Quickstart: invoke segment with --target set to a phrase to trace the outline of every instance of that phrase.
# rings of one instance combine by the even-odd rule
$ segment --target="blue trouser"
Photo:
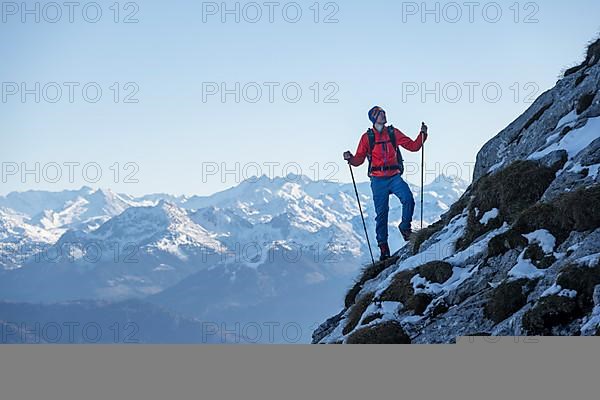
[[[371,177],[371,186],[376,215],[376,235],[378,244],[387,243],[388,237],[389,194],[393,194],[397,196],[401,202],[402,206],[402,220],[400,225],[400,229],[405,230],[410,230],[415,206],[413,195],[407,183],[402,179],[400,173],[391,177]]]

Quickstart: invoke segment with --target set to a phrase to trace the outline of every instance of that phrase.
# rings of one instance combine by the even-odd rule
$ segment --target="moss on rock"
[[[595,92],[590,92],[592,93],[587,93],[580,97],[577,104],[576,109],[577,115],[579,115],[586,111],[592,104],[595,96]]]
[[[570,265],[564,268],[558,277],[556,283],[564,289],[575,290],[577,293],[576,298],[578,307],[585,313],[591,311],[594,305],[593,298],[595,287],[600,284],[600,266],[590,267],[584,266]]]
[[[419,275],[433,283],[437,283],[441,284],[446,282],[452,277],[453,273],[453,269],[452,265],[446,262],[440,261],[433,261],[418,267],[418,271]]]
[[[412,310],[415,314],[422,315],[427,307],[433,299],[431,295],[424,293],[415,294],[413,286],[411,282],[412,279],[418,272],[417,268],[412,270],[401,271],[393,278],[390,284],[380,296],[378,300],[382,301],[401,302],[407,310]]]
[[[347,308],[349,308],[356,303],[356,297],[361,290],[362,289],[362,285],[357,282],[353,285],[353,286],[347,293],[344,300],[346,309]]]
[[[416,274],[416,270],[405,270],[407,271],[402,271],[396,274],[389,285],[380,296],[378,300],[385,301],[400,302],[404,303],[415,294],[411,280]]]
[[[526,312],[523,317],[523,327],[528,335],[552,335],[552,329],[555,327],[568,324],[574,320],[580,315],[580,311],[578,307],[575,299],[563,296],[554,295],[541,298],[532,309]]]
[[[432,308],[430,316],[434,318],[442,314],[446,313],[449,309],[449,308],[448,304],[444,301],[438,301]]]
[[[429,226],[418,231],[414,234],[413,253],[418,253],[422,244],[432,236],[436,233],[442,230],[445,225],[446,227],[446,222],[440,220]]]
[[[520,233],[528,233],[540,229],[546,229],[556,237],[557,241],[557,245],[565,241],[572,231],[585,231],[595,229],[600,226],[600,206],[600,185],[595,185],[587,188],[581,188],[575,191],[566,193],[559,196],[549,202],[538,203],[530,207],[521,214],[515,224],[514,229]]]
[[[415,315],[424,315],[424,313],[427,308],[432,301],[433,300],[433,296],[429,294],[425,293],[418,293],[413,296],[408,300],[407,304],[407,308],[414,310]]]
[[[356,297],[361,290],[364,284],[370,280],[374,279],[386,269],[393,265],[397,261],[398,257],[394,257],[382,262],[378,262],[374,264],[371,264],[363,268],[362,272],[359,278],[355,283],[352,288],[348,291],[345,297],[345,307],[349,308],[356,302]]]
[[[395,275],[389,285],[378,298],[379,301],[401,302],[406,309],[412,311],[417,315],[423,315],[425,311],[434,298],[431,294],[421,292],[416,294],[411,280],[418,274],[430,282],[435,283],[444,283],[453,275],[453,268],[451,264],[441,261],[433,261],[410,270],[402,271]]]
[[[594,306],[593,298],[595,287],[600,284],[600,264],[593,267],[575,265],[573,264],[564,268],[559,275],[555,283],[564,289],[573,290],[577,292],[575,298],[564,296],[554,295],[541,298],[523,317],[523,327],[529,334],[538,335],[550,335],[554,327],[568,324],[576,319],[581,317],[590,312]]]
[[[473,197],[469,205],[469,214],[464,235],[457,242],[457,250],[464,250],[476,239],[489,231],[499,228],[504,221],[511,223],[515,221],[521,212],[540,200],[546,190],[555,178],[555,173],[564,163],[560,162],[550,168],[536,161],[520,160],[511,164],[507,167],[495,173],[486,175],[479,179],[474,186],[472,193]],[[489,211],[495,208],[499,210],[498,217],[484,225],[479,222],[482,213]]]
[[[578,65],[570,68],[565,71],[564,74],[565,77],[573,74],[581,70],[596,64],[600,61],[600,39],[598,39],[591,43],[588,47],[585,61]]]
[[[349,344],[410,344],[411,342],[410,338],[403,329],[399,322],[395,321],[387,321],[380,324],[363,328],[360,329],[350,335],[346,342]]]
[[[512,315],[524,306],[527,302],[527,297],[534,287],[535,282],[528,279],[519,279],[514,281],[505,281],[495,288],[488,301],[484,306],[484,316],[496,323],[503,321]]]
[[[379,313],[374,313],[364,318],[361,324],[362,325],[367,325],[374,321],[382,318],[383,316],[383,314]]]
[[[350,309],[348,315],[346,325],[344,326],[343,333],[345,335],[349,333],[356,328],[363,314],[371,303],[374,297],[374,293],[369,293],[358,299],[358,301]]]
[[[556,261],[556,257],[554,255],[545,253],[539,244],[533,243],[526,248],[524,256],[527,259],[531,260],[534,265],[539,269],[547,269]]]
[[[487,257],[489,258],[501,255],[512,249],[524,249],[528,244],[528,240],[521,234],[512,229],[494,237],[489,241],[488,246],[488,250]]]

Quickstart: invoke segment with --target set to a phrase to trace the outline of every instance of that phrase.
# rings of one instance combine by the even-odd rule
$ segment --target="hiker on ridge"
[[[403,161],[398,145],[415,153],[421,149],[423,142],[427,140],[428,127],[423,123],[418,137],[413,141],[399,130],[390,125],[386,127],[387,120],[385,111],[381,107],[375,106],[369,111],[368,116],[373,125],[361,138],[355,156],[349,150],[344,153],[343,158],[351,165],[357,167],[363,164],[367,157],[369,161],[369,174],[376,215],[376,237],[381,252],[380,261],[390,258],[390,250],[388,244],[388,227],[389,195],[394,194],[400,199],[402,206],[402,220],[399,229],[405,241],[409,241],[412,231],[411,226],[415,205],[413,195],[408,185],[401,177],[404,171]]]

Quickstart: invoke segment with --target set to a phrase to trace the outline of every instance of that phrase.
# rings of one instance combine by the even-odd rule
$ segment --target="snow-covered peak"
[[[468,182],[457,176],[450,176],[442,174],[438,176],[429,184],[427,186],[431,188],[440,187],[456,187],[464,189],[468,186]]]
[[[48,209],[32,218],[32,222],[40,225],[44,228],[51,231],[64,231],[67,229],[72,229],[93,230],[109,219],[121,213],[129,207],[136,206],[143,204],[125,198],[109,189],[100,189],[96,190],[81,190],[82,194],[72,199],[65,202],[61,208],[53,209]]]
[[[0,240],[10,240],[20,237],[24,237],[33,242],[53,243],[57,238],[56,236],[41,228],[29,224],[25,215],[6,208],[0,208]]]
[[[10,209],[0,208],[0,269],[15,269],[21,267],[26,258],[58,240],[59,236],[59,232],[52,232],[28,223],[27,216]]]
[[[215,235],[193,221],[187,211],[168,201],[162,200],[155,206],[131,207],[102,225],[102,226],[90,233],[89,237],[93,239],[99,239],[115,241],[122,243],[134,243],[139,246],[147,246],[154,247],[168,251],[179,253],[179,246],[202,247],[220,251],[221,243],[215,239]]]
[[[458,177],[453,177],[444,175],[440,175],[433,181],[429,184],[425,186],[424,191],[432,197],[445,203],[446,204],[450,205],[454,200],[462,195],[468,187],[469,183]]]
[[[12,192],[4,196],[0,196],[0,206],[12,209],[28,216],[33,217],[41,213],[46,210],[58,210],[62,208],[66,202],[72,201],[78,197],[88,195],[94,190],[89,187],[85,186],[80,189],[74,190],[65,190],[56,192],[39,190],[30,190],[22,192]]]
[[[22,212],[21,221],[37,228],[56,240],[64,235],[61,241],[111,241],[119,243],[133,243],[178,254],[180,248],[209,247],[213,249],[232,248],[241,243],[260,243],[261,247],[277,241],[292,241],[314,247],[317,243],[326,248],[363,258],[368,252],[359,221],[359,212],[352,184],[312,180],[304,176],[289,175],[285,177],[250,179],[237,186],[210,196],[189,198],[159,194],[137,197],[117,193],[109,189],[94,189],[85,187],[75,192],[65,192],[65,201],[54,209],[47,209],[32,218]],[[438,185],[435,193],[426,191],[425,223],[431,223],[459,197],[456,187],[449,184],[448,187]],[[369,230],[374,231],[374,214],[369,183],[358,183]],[[393,233],[400,217],[399,204],[393,200],[389,227]],[[400,236],[391,234],[392,245],[397,248]],[[46,192],[52,198],[56,193]]]

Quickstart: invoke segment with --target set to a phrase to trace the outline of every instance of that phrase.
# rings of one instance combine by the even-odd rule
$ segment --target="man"
[[[389,195],[394,194],[400,199],[402,206],[402,220],[399,229],[405,241],[408,241],[412,232],[411,224],[415,206],[413,195],[408,185],[401,177],[404,171],[403,162],[398,145],[415,153],[421,149],[423,142],[427,140],[427,126],[422,122],[420,135],[414,141],[392,126],[385,127],[387,121],[385,112],[381,107],[375,106],[367,113],[374,127],[362,135],[355,156],[350,151],[344,152],[344,159],[353,166],[357,167],[363,164],[365,158],[369,158],[369,174],[376,214],[376,235],[381,254],[380,260],[387,260],[390,256],[390,250],[388,244],[388,227]]]

